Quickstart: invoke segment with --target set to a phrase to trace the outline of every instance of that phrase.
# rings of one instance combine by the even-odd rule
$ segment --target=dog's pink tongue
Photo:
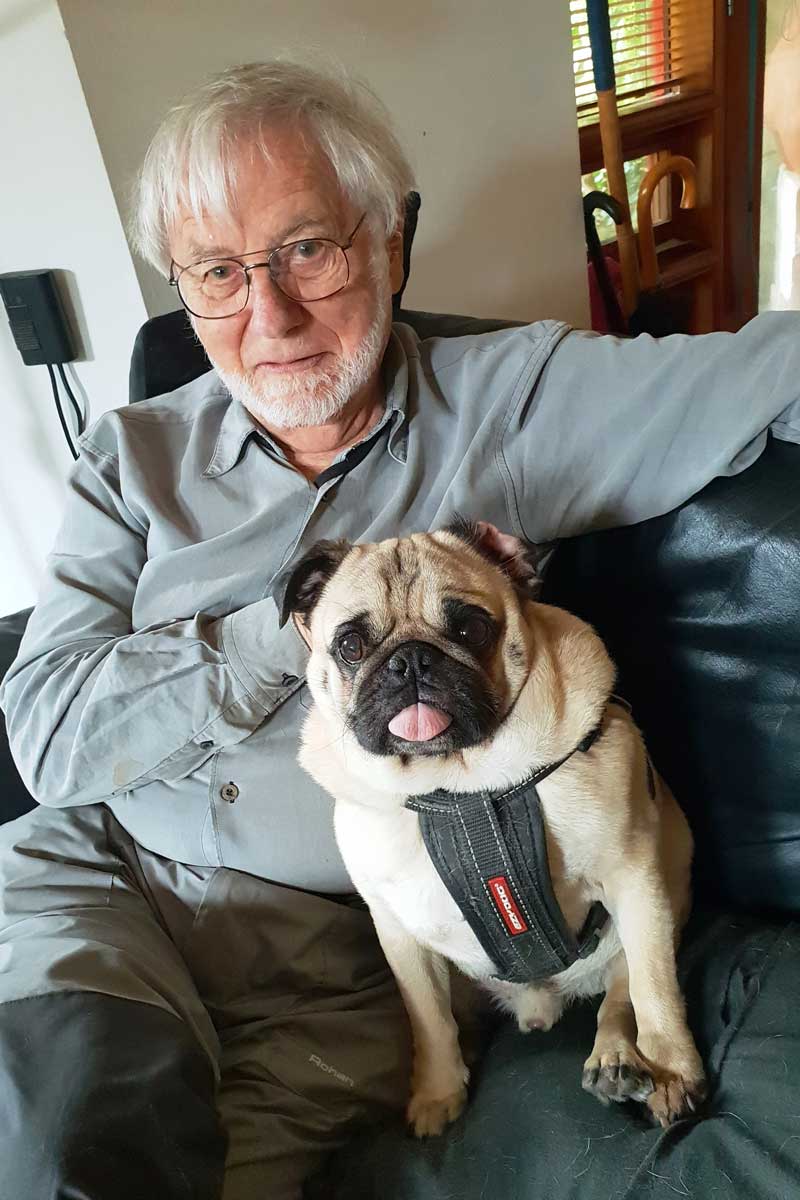
[[[451,723],[452,718],[441,710],[423,703],[417,703],[404,709],[391,720],[388,727],[393,734],[405,740],[419,742],[430,740],[445,730]]]

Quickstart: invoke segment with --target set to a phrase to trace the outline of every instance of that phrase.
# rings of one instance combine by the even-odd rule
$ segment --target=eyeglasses
[[[235,258],[209,258],[184,267],[172,262],[169,283],[177,289],[182,304],[192,315],[205,319],[222,319],[238,314],[247,306],[251,287],[250,273],[259,267],[266,267],[274,284],[288,298],[303,303],[326,299],[343,290],[349,281],[349,263],[346,252],[350,249],[365,218],[364,212],[344,245],[327,238],[308,238],[287,243],[269,251],[251,252],[267,255],[262,261],[246,264]]]

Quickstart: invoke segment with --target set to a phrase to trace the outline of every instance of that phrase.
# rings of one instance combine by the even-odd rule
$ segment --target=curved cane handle
[[[666,174],[676,173],[681,176],[683,184],[680,208],[691,209],[696,205],[696,167],[688,157],[671,155],[655,163],[647,172],[640,186],[637,203],[638,230],[640,254],[640,274],[642,287],[647,290],[655,288],[658,282],[658,268],[652,218],[652,199],[656,188]]]

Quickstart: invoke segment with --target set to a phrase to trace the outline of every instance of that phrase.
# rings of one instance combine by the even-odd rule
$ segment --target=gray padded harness
[[[544,823],[536,785],[561,767],[575,752],[587,753],[601,734],[602,721],[574,750],[554,764],[547,765],[514,787],[500,792],[454,793],[441,790],[405,799],[405,806],[419,814],[419,825],[426,848],[442,880],[495,967],[495,978],[518,983],[540,982],[568,968],[572,963],[593,953],[609,916],[601,903],[594,903],[577,938],[569,929],[554,894],[548,864]],[[609,702],[630,706],[615,696]]]

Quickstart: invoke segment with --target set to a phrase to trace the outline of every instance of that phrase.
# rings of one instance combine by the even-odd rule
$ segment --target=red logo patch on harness
[[[516,936],[527,931],[528,927],[523,918],[512,896],[510,887],[506,878],[501,876],[488,879],[487,883],[497,908],[511,936]]]

